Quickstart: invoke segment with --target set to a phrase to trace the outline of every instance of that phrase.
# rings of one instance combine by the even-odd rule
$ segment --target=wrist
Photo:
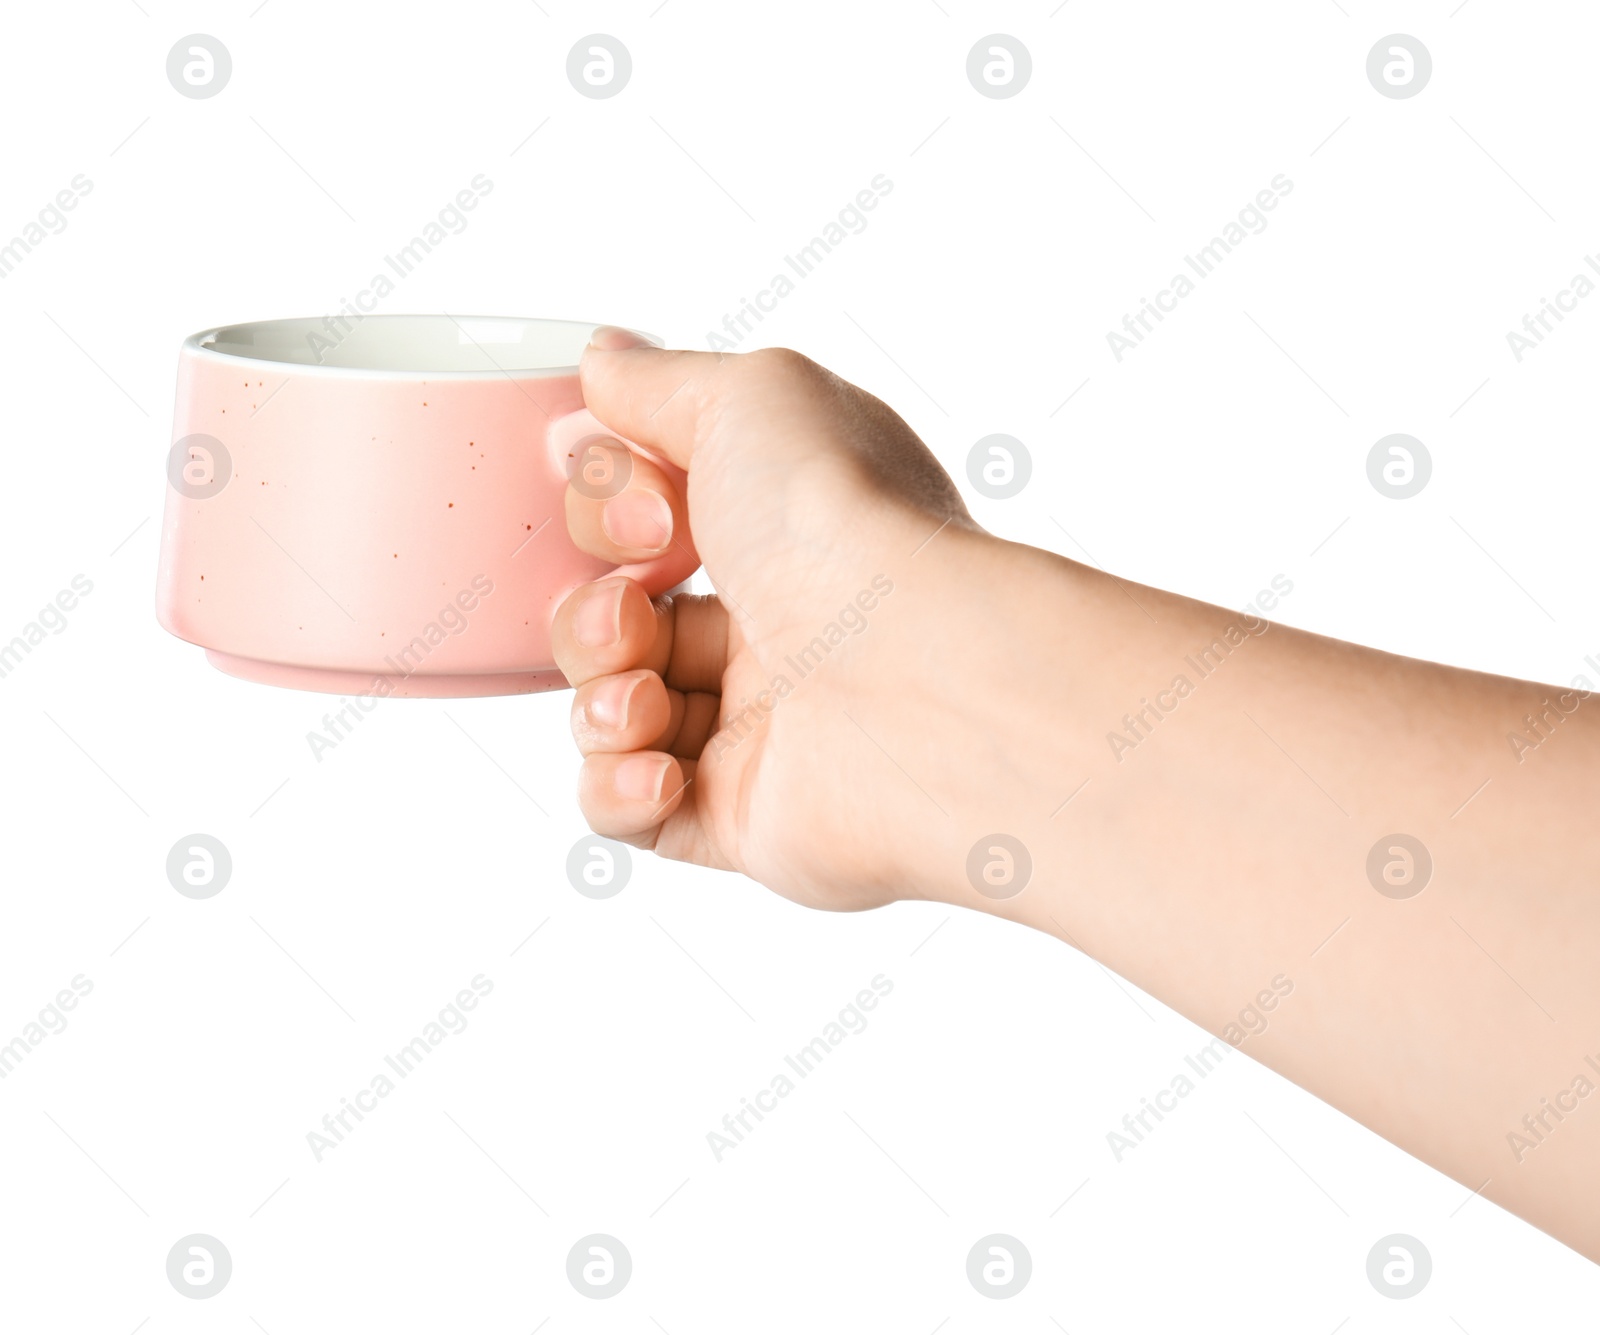
[[[924,773],[906,765],[907,775],[925,790],[918,820],[901,854],[916,875],[904,892],[1057,930],[1058,896],[1065,890],[1065,825],[1058,821],[1099,761],[1105,742],[1089,725],[1085,701],[1105,695],[1104,685],[1085,680],[1100,656],[1084,649],[1124,634],[1121,612],[1106,599],[1107,576],[1049,552],[1001,540],[981,531],[959,530],[942,535],[921,555],[938,555],[905,581],[909,595],[901,609],[916,621],[914,632],[898,638],[915,652],[903,675],[914,698],[907,714],[923,734],[938,736],[937,757]],[[967,617],[951,619],[955,607],[972,609]]]

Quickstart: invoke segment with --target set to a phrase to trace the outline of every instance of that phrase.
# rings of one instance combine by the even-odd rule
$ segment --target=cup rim
[[[329,364],[321,361],[223,350],[214,345],[225,335],[239,333],[271,333],[308,336],[337,337],[337,320],[354,327],[397,325],[409,322],[452,322],[474,345],[473,326],[562,327],[581,340],[577,345],[579,353],[597,328],[607,327],[611,322],[496,315],[453,315],[439,312],[381,313],[341,316],[292,317],[238,322],[216,326],[190,335],[182,342],[181,353],[205,361],[215,361],[239,367],[270,368],[275,375],[310,375],[329,378],[474,381],[540,379],[575,375],[579,368],[576,360],[541,366],[510,366],[495,364],[473,368],[410,368]],[[642,331],[629,330],[659,347],[662,340]],[[498,361],[488,351],[477,345],[491,363]]]

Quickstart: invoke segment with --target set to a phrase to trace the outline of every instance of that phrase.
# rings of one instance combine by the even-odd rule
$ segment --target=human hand
[[[738,355],[658,350],[619,330],[603,330],[582,359],[582,382],[588,408],[608,427],[688,471],[687,497],[678,495],[660,467],[635,456],[626,490],[607,500],[567,491],[568,529],[581,549],[614,562],[647,560],[691,539],[719,596],[649,597],[636,582],[614,576],[577,589],[558,611],[554,632],[558,664],[576,689],[572,728],[584,756],[579,801],[595,831],[675,858],[743,872],[798,901],[828,908],[861,908],[920,891],[908,883],[913,851],[941,803],[893,772],[902,763],[917,773],[947,726],[930,718],[929,685],[953,677],[955,664],[937,659],[953,628],[941,582],[973,583],[1001,546],[973,524],[952,481],[909,427],[885,404],[795,353],[777,349]]]

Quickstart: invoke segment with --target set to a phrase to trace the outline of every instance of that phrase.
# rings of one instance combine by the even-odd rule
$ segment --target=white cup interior
[[[204,353],[246,360],[369,374],[387,373],[448,375],[533,374],[567,371],[575,367],[597,323],[506,317],[473,317],[432,314],[375,314],[360,316],[343,315],[274,320],[223,327],[192,336],[187,345]]]

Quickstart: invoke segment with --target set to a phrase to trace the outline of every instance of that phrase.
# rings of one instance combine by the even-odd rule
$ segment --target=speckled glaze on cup
[[[577,585],[613,573],[630,575],[656,594],[684,580],[698,564],[685,534],[657,561],[617,568],[579,552],[567,536],[563,503],[570,469],[586,438],[609,434],[584,407],[575,364],[596,325],[581,322],[418,315],[371,315],[356,320],[279,320],[210,330],[187,339],[181,351],[157,594],[157,616],[168,632],[205,648],[209,660],[224,672],[258,682],[341,694],[449,697],[527,693],[565,686],[551,653],[550,628],[555,609]],[[681,488],[684,474],[661,464]]]

